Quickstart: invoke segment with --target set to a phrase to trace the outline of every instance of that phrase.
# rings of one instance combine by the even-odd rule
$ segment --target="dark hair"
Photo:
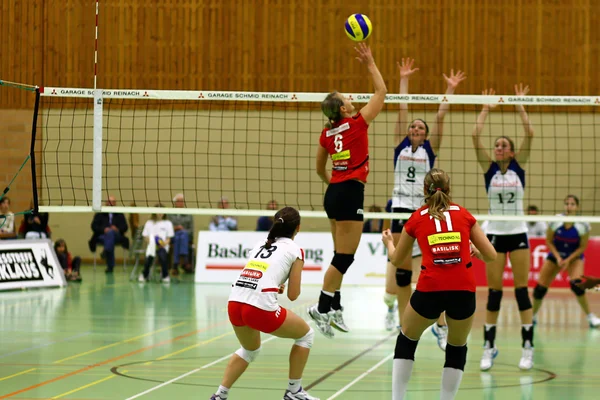
[[[426,134],[429,134],[429,128],[427,122],[422,119],[418,118],[413,120],[412,120],[409,125],[409,128],[417,120],[422,122],[425,126],[426,130]]]
[[[327,95],[325,99],[321,102],[321,108],[324,115],[328,118],[328,122],[325,124],[326,128],[332,128],[334,124],[338,122],[343,118],[340,109],[344,104],[337,91],[333,91]]]
[[[529,205],[528,207],[528,211],[534,211],[539,212],[539,210],[537,206],[535,205]]]
[[[502,136],[497,137],[495,141],[494,140],[494,144],[500,139],[506,139],[509,143],[510,149],[513,153],[515,150],[515,146],[514,141],[510,138],[504,135]]]
[[[264,247],[267,249],[275,242],[276,238],[283,237],[288,238],[292,238],[301,220],[299,212],[294,207],[284,207],[275,214],[273,224],[270,230]]]
[[[152,220],[156,220],[157,219],[157,215],[158,214],[154,213],[150,215]],[[158,203],[153,206],[155,207],[165,207],[160,203]],[[163,214],[162,220],[168,219],[166,214]]]
[[[578,207],[579,207],[580,203],[578,197],[574,195],[570,194],[565,197],[565,201],[570,198],[572,198],[575,202]]]
[[[0,201],[0,204],[5,204],[3,203],[8,202],[9,206],[11,204],[10,199],[8,196],[3,197]]]
[[[443,212],[449,208],[451,200],[450,195],[450,178],[446,172],[437,168],[432,168],[425,177],[424,182],[426,194],[425,197],[425,201],[429,208],[428,213],[438,220],[445,220]]]
[[[67,244],[66,246],[66,241],[63,239],[59,239],[55,242],[54,247],[55,252],[58,250],[56,249],[62,245],[64,245],[65,249],[65,253],[68,253]]]

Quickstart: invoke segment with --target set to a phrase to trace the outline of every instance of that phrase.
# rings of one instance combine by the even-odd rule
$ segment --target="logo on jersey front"
[[[461,243],[461,232],[448,232],[446,233],[439,233],[430,235],[427,237],[429,245],[433,246],[434,245],[446,243]]]
[[[331,155],[332,162],[333,161],[346,160],[350,159],[350,150],[344,150],[344,151],[337,153]]]

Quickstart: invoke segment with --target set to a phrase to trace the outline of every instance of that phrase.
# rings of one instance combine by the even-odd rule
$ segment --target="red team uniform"
[[[476,292],[475,276],[471,268],[470,230],[477,221],[467,210],[455,204],[451,204],[448,210],[443,213],[447,220],[441,221],[434,218],[428,213],[428,206],[422,207],[411,215],[404,228],[410,236],[416,238],[422,251],[422,266],[416,289],[421,292],[456,291],[463,291]]]
[[[349,118],[344,118],[332,127],[323,129],[320,138],[320,145],[326,149],[330,155],[332,160],[332,177],[330,183],[337,183],[354,179],[366,182],[369,170],[368,139],[368,125],[361,114],[359,113]]]
[[[329,219],[340,221],[363,221],[364,189],[364,183],[366,183],[369,170],[368,139],[368,125],[362,115],[359,113],[349,118],[344,118],[332,127],[323,130],[320,137],[320,145],[329,152],[332,162],[332,172],[331,179],[324,198],[324,208]]]

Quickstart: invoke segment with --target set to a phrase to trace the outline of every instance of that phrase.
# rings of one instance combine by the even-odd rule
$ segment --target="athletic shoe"
[[[519,363],[519,368],[522,370],[531,370],[534,364],[534,350],[532,347],[522,348],[522,356]]]
[[[438,346],[439,346],[442,351],[446,350],[447,341],[448,327],[446,326],[440,326],[437,322],[432,325],[431,331],[437,339]]]
[[[595,314],[591,313],[590,313],[587,318],[588,318],[588,321],[590,328],[596,328],[600,327],[600,318],[598,318]]]
[[[166,283],[166,284],[170,283],[170,276],[167,275],[167,276],[161,279],[162,283]]]
[[[286,391],[284,395],[283,400],[320,400],[319,398],[312,396],[309,394],[301,387],[299,391],[295,393],[290,392],[292,391],[286,390]]]
[[[227,397],[221,397],[220,395],[214,394],[213,394],[210,399],[211,400],[227,400]]]
[[[485,371],[489,370],[493,366],[494,360],[497,356],[498,355],[498,351],[496,347],[492,347],[494,348],[484,348],[483,354],[480,363],[480,370]]]
[[[143,283],[147,282],[146,281],[146,279],[145,279],[143,274],[140,274],[138,278],[138,282]]]
[[[343,318],[343,307],[339,310],[333,310],[332,309],[333,313],[331,320],[331,326],[342,332],[349,332],[349,329],[345,323],[344,319]]]
[[[385,329],[388,331],[392,331],[396,325],[397,306],[395,306],[391,308],[388,308],[385,319]]]
[[[307,311],[309,316],[311,317],[316,324],[317,329],[327,338],[334,338],[334,333],[331,326],[331,323],[333,312],[325,313],[327,314],[322,314],[318,312],[317,304],[309,307]]]

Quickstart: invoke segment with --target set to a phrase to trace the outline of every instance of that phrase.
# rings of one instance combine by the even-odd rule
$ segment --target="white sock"
[[[334,297],[335,293],[329,292],[322,290],[321,292],[326,295],[330,297]]]
[[[460,386],[463,374],[463,371],[458,369],[452,368],[443,368],[441,388],[440,400],[453,400],[455,397]]]
[[[411,376],[414,362],[414,360],[402,359],[394,359],[393,362],[392,390],[392,400],[403,400],[406,394],[407,386]]]
[[[296,393],[300,390],[301,386],[301,379],[289,379],[288,382],[288,390],[293,393]]]
[[[394,305],[397,298],[396,299],[396,295],[395,295],[385,292],[383,299],[384,299],[384,303],[387,305],[389,310],[393,310]]]
[[[217,392],[215,393],[219,396],[223,398],[227,398],[228,396],[228,394],[229,388],[223,387],[225,386],[220,385]]]

